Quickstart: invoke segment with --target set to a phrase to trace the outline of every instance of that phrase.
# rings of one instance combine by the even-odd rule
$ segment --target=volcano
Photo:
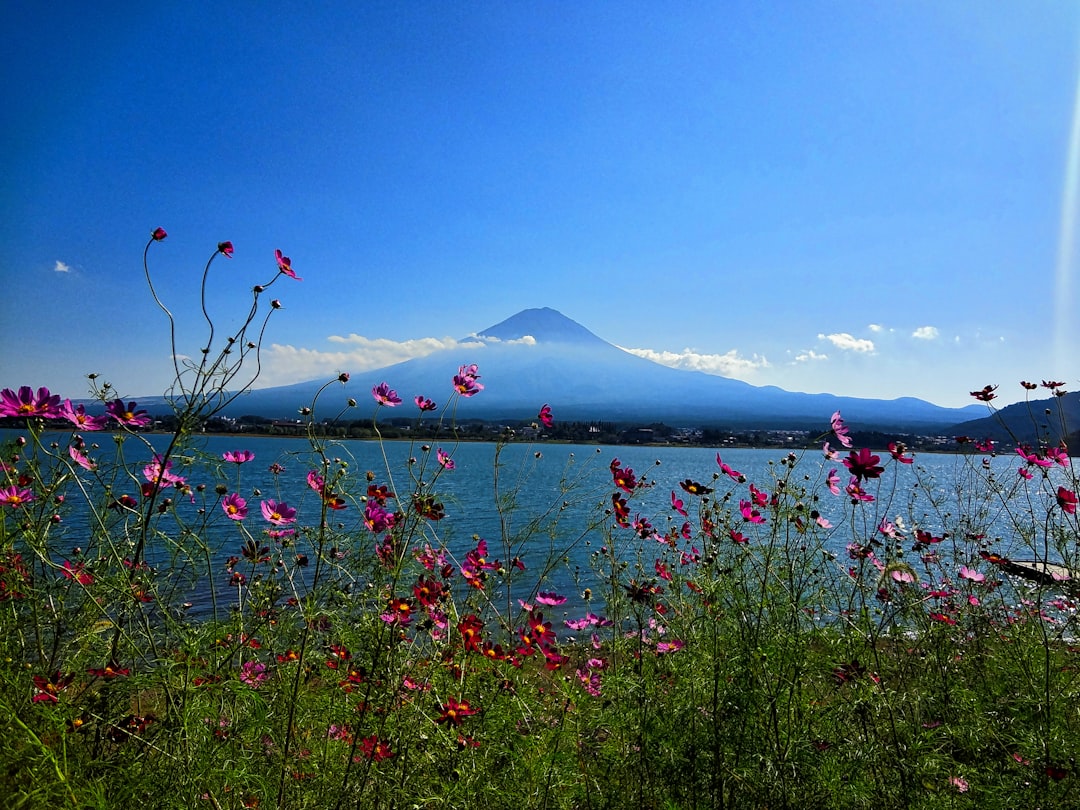
[[[941,430],[982,413],[976,406],[960,409],[943,408],[916,398],[880,400],[791,392],[772,386],[758,387],[739,380],[664,366],[622,350],[552,308],[525,309],[501,322],[463,338],[456,347],[353,376],[345,387],[328,389],[319,399],[319,412],[337,414],[349,397],[367,405],[371,388],[385,380],[408,404],[415,395],[427,396],[441,405],[453,394],[452,378],[461,365],[478,364],[484,392],[459,404],[457,417],[499,421],[533,419],[540,406],[547,402],[560,420],[592,420],[625,423],[664,422],[673,426],[720,426],[761,429],[815,429],[825,425],[835,409],[864,429],[885,428],[921,433]],[[250,414],[274,418],[293,417],[299,408],[310,403],[323,379],[298,384],[254,390],[236,400],[228,411],[230,415]]]

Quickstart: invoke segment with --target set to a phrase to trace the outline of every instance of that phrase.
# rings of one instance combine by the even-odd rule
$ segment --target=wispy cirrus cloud
[[[812,350],[803,351],[797,354],[793,359],[794,362],[799,363],[828,360],[828,355],[824,353],[819,353]]]
[[[60,260],[56,260],[54,267],[54,272],[61,273],[68,273],[72,272],[72,267],[68,264]]]
[[[873,353],[875,350],[875,346],[872,340],[861,338],[857,338],[848,333],[839,333],[827,334],[819,333],[818,339],[828,341],[837,348],[844,351],[850,351],[858,353]]]
[[[740,356],[737,350],[733,349],[723,354],[701,353],[688,348],[678,352],[664,351],[642,348],[618,347],[632,354],[672,368],[699,371],[710,374],[745,380],[753,377],[758,370],[770,367],[769,361],[765,357],[755,354],[748,358]]]

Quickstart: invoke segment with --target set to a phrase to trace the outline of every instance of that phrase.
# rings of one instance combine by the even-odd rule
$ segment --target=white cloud
[[[770,367],[767,359],[756,354],[750,358],[740,357],[735,349],[723,354],[702,354],[687,348],[680,352],[660,351],[649,349],[618,347],[632,354],[672,368],[700,371],[705,373],[739,379],[751,378],[757,370]]]
[[[847,333],[836,333],[828,335],[822,334],[817,335],[819,340],[826,340],[830,342],[839,349],[847,351],[852,351],[860,353],[873,353],[875,349],[874,343],[870,340],[857,338]]]
[[[939,334],[939,330],[933,326],[923,326],[918,328],[912,333],[912,337],[921,340],[934,340],[938,338]]]
[[[823,353],[817,353],[811,349],[800,353],[794,357],[794,362],[800,362],[823,361],[828,359],[828,355]]]
[[[868,325],[868,329],[872,332],[876,333],[880,333],[884,331],[885,327],[879,324],[872,324],[874,323]]]
[[[331,335],[327,341],[342,346],[340,350],[326,351],[273,343],[262,355],[263,367],[258,381],[261,387],[294,383],[324,376],[332,376],[343,371],[358,373],[391,365],[448,349],[468,348],[472,350],[479,349],[488,344],[536,345],[536,340],[532,336],[506,341],[473,335],[463,340],[430,337],[401,341],[379,338],[370,338],[353,333],[346,336]]]
[[[73,270],[71,266],[59,260],[57,260],[54,267],[54,271],[60,273],[69,273]]]

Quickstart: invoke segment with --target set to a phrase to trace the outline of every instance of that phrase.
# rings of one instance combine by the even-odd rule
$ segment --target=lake
[[[514,508],[500,512],[495,502],[496,444],[487,442],[435,443],[429,456],[407,441],[328,440],[326,455],[347,462],[354,493],[366,490],[365,472],[403,496],[412,491],[414,477],[429,480],[438,471],[436,490],[447,517],[429,524],[433,542],[443,541],[458,558],[475,545],[474,535],[489,540],[489,558],[520,557],[529,572],[539,572],[557,556],[569,562],[552,573],[544,589],[578,589],[590,583],[589,556],[605,543],[613,488],[610,466],[613,458],[653,484],[630,499],[631,516],[647,516],[659,531],[685,520],[672,510],[672,492],[692,509],[695,500],[678,486],[687,479],[715,488],[718,495],[733,489],[732,506],[749,497],[748,482],[771,494],[776,478],[787,473],[785,449],[721,449],[724,462],[745,475],[748,483],[739,484],[719,474],[716,449],[666,446],[603,446],[509,443],[499,449],[498,482],[504,498],[512,496]],[[988,473],[1008,487],[1021,482],[1015,470],[1022,462],[1015,453],[994,457],[960,454],[919,454],[914,465],[899,465],[883,452],[884,475],[867,487],[877,500],[853,510],[848,497],[830,495],[823,482],[830,469],[838,469],[843,487],[848,477],[840,460],[825,461],[819,448],[801,452],[792,484],[804,483],[821,496],[814,506],[831,524],[825,547],[841,558],[848,543],[873,536],[882,517],[906,527],[910,538],[916,526],[937,535],[963,527],[987,535],[986,545],[1002,555],[1032,556],[1016,526],[1012,500],[977,497]],[[214,505],[214,487],[222,483],[248,500],[250,512],[245,524],[256,537],[267,526],[258,511],[261,499],[284,500],[298,509],[299,526],[318,520],[319,500],[307,484],[307,473],[316,468],[310,446],[302,439],[232,435],[196,436],[192,446],[173,467],[193,485],[205,484],[208,503]],[[54,537],[54,556],[63,560],[73,547],[87,545],[90,514],[69,496],[70,509]],[[215,565],[240,552],[243,539],[236,525],[213,510],[205,535],[214,549]],[[137,471],[168,443],[169,436],[146,434],[125,441],[124,458]],[[351,502],[347,509],[330,513],[339,528],[360,543],[374,542],[361,523],[362,505]],[[656,556],[631,530],[617,529],[624,557],[639,549]],[[116,451],[110,434],[84,434],[102,446],[90,454],[103,462]],[[222,452],[250,449],[255,459],[240,466],[220,461]],[[195,522],[198,506],[177,497],[177,511],[189,522]],[[434,457],[439,446],[451,456],[455,468],[443,471]],[[167,553],[158,548],[148,553],[148,561],[158,566],[168,563]],[[69,433],[45,435],[64,452]],[[200,614],[209,594],[198,590],[191,597]],[[18,431],[0,431],[0,440],[12,439]],[[503,531],[514,543],[509,549],[502,544]],[[126,481],[130,494],[138,494],[133,480]],[[604,525],[585,532],[591,520]],[[270,469],[275,463],[284,469],[275,475]]]

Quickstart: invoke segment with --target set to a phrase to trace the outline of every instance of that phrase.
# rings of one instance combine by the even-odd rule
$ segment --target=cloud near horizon
[[[744,380],[752,378],[757,370],[771,367],[766,357],[755,354],[751,358],[740,357],[737,350],[733,349],[723,354],[707,354],[696,352],[688,348],[680,352],[658,351],[650,349],[619,347],[627,352],[643,358],[672,368],[698,371],[710,374]]]
[[[472,335],[463,340],[430,337],[401,341],[379,338],[370,338],[355,333],[345,336],[333,335],[327,338],[328,342],[343,345],[342,350],[326,351],[273,343],[262,355],[263,369],[259,379],[259,387],[269,387],[307,381],[323,376],[334,376],[340,372],[357,373],[385,367],[445,350],[462,348],[477,349],[487,344],[502,343],[508,345],[535,345],[536,341],[531,335],[509,341]]]
[[[836,348],[847,351],[851,351],[861,353],[873,353],[875,350],[875,346],[872,340],[857,338],[848,333],[837,333],[826,335],[821,332],[818,336],[818,340],[826,340],[833,344]]]

